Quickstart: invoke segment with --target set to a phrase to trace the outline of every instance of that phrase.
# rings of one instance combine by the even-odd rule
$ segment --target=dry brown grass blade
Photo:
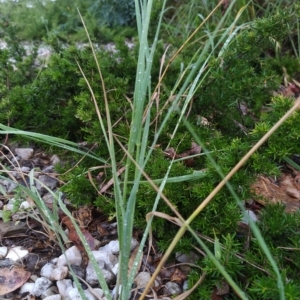
[[[114,184],[114,180],[112,177],[101,189],[99,192],[99,194],[103,194],[106,190],[107,191],[108,188]],[[126,168],[126,166],[125,166],[121,168],[117,171],[117,176],[118,176],[124,172]]]

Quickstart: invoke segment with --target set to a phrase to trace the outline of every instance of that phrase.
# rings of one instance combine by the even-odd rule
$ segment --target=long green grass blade
[[[0,124],[0,130],[1,128],[0,134],[6,135],[7,134],[11,134],[15,135],[26,136],[35,141],[44,143],[49,145],[58,147],[85,156],[87,156],[103,163],[107,163],[105,162],[107,161],[97,156],[84,151],[78,149],[78,144],[75,143],[67,140],[46,135],[32,132],[19,130],[17,129]]]

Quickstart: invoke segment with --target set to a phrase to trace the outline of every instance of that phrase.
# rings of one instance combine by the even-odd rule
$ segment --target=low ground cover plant
[[[188,219],[221,180],[294,104],[294,97],[282,94],[273,95],[286,80],[296,91],[300,73],[299,30],[300,6],[294,3],[283,9],[283,1],[274,2],[273,8],[264,3],[237,1],[219,3],[215,11],[208,4],[204,5],[198,19],[187,22],[189,29],[173,26],[180,19],[180,14],[167,17],[156,13],[157,7],[151,8],[152,1],[142,1],[141,7],[136,1],[135,6],[137,19],[138,35],[132,50],[126,46],[124,36],[115,39],[117,52],[95,51],[93,43],[80,50],[74,46],[66,47],[50,34],[46,39],[54,50],[46,66],[35,67],[36,51],[25,59],[23,47],[7,36],[8,48],[0,50],[0,97],[0,122],[19,129],[68,139],[77,143],[86,141],[89,152],[107,162],[102,165],[95,165],[95,160],[87,156],[76,168],[60,177],[66,183],[61,189],[75,205],[92,204],[118,220],[120,241],[125,242],[118,282],[123,286],[120,297],[125,300],[128,296],[135,271],[126,280],[129,252],[127,240],[131,236],[133,227],[144,230],[141,243],[140,256],[150,227],[146,220],[146,214],[158,212],[184,219]],[[274,299],[297,299],[299,295],[298,267],[299,263],[295,249],[299,248],[299,213],[287,214],[283,205],[268,205],[262,210],[258,226],[263,240],[257,233],[241,232],[238,225],[243,215],[242,203],[254,197],[251,186],[259,174],[279,176],[287,161],[299,153],[299,111],[296,111],[268,140],[231,179],[229,189],[223,188],[191,224],[193,231],[184,235],[175,247],[175,252],[189,253],[197,243],[196,233],[209,241],[203,255],[197,263],[205,273],[205,280],[189,299],[209,299],[226,280],[232,288],[228,294],[233,298]],[[150,225],[160,251],[166,252],[179,227],[161,218],[155,217]],[[106,193],[99,193],[97,178],[99,168],[103,169],[102,180],[114,179],[114,186]],[[82,157],[74,155],[67,165],[58,167],[57,172],[63,173]],[[190,288],[198,281],[199,273],[195,269],[189,276]],[[157,30],[149,30],[152,16],[159,22]],[[193,3],[183,5],[178,11],[194,7]],[[217,240],[221,244],[220,253],[216,253]],[[164,197],[168,198],[172,205],[160,199]],[[205,20],[205,12],[213,14]],[[153,40],[148,43],[148,31]],[[159,40],[160,25],[163,39]],[[12,30],[11,35],[16,35],[18,30]],[[179,37],[176,41],[170,31]],[[199,150],[191,155],[193,147]],[[165,42],[175,42],[168,47]],[[118,172],[125,166],[125,172]],[[172,11],[172,4],[167,8]]]

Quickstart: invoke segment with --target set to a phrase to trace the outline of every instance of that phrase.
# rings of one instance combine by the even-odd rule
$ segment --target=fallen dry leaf
[[[172,159],[176,159],[188,157],[193,155],[200,154],[201,152],[201,146],[193,142],[190,149],[187,150],[179,154],[176,153],[174,148],[172,147],[165,150],[165,156],[168,158]],[[188,167],[189,167],[193,166],[194,162],[194,160],[193,158],[189,158],[185,160],[184,159],[184,164]]]
[[[187,278],[186,274],[182,272],[179,268],[176,267],[172,275],[171,276],[171,281],[176,283],[180,285],[187,279]]]
[[[276,183],[275,183],[269,178],[261,175],[251,187],[256,196],[257,196],[255,200],[259,203],[265,205],[267,202],[272,203],[283,203],[286,207],[286,212],[290,213],[298,210],[300,206],[300,173],[294,178],[291,174],[287,174],[283,173],[280,177]]]
[[[230,289],[229,285],[226,281],[222,281],[218,283],[216,289],[217,287],[216,294],[216,295],[220,295],[218,296],[224,295],[229,293]]]
[[[286,97],[296,97],[298,96],[300,92],[300,88],[294,83],[287,83],[287,85],[285,86],[281,86],[279,90],[279,91],[274,92],[274,95],[282,95]]]
[[[23,285],[29,278],[31,275],[31,273],[20,267],[15,267],[13,268],[4,268],[0,269],[0,295],[5,295],[17,289]]]
[[[69,230],[68,238],[76,245],[79,250],[85,252],[85,249],[77,233],[71,220],[70,220],[67,216],[62,219],[62,222],[66,225]],[[85,239],[91,250],[94,250],[95,248],[95,240],[90,233],[86,229],[82,228],[80,228],[81,231]]]
[[[84,206],[82,207],[81,207],[77,210],[76,210],[74,214],[79,223],[81,227],[85,227],[89,225],[89,224],[92,220],[92,207]]]
[[[136,257],[138,253],[139,247],[136,247],[131,254],[128,265],[128,273],[129,275],[134,265],[136,258]],[[141,266],[143,257],[141,256],[140,260],[138,262],[138,266],[136,270],[136,273],[133,275],[136,276],[138,271],[139,271],[140,267]]]

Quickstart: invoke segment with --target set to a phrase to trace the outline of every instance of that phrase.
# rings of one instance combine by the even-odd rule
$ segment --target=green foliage
[[[92,3],[94,4],[90,6],[89,9],[90,12],[97,12],[94,16],[96,20],[101,20],[110,26],[114,27],[116,26],[131,25],[135,20],[135,9],[134,0],[123,0],[119,1],[107,0],[99,0]]]
[[[20,206],[21,204],[24,200],[24,194],[21,189],[17,188],[13,199],[10,200],[10,205],[12,205],[12,208],[8,210],[4,209],[2,212],[2,216],[1,216],[4,222],[7,222],[11,220],[12,215],[20,211]]]
[[[206,169],[206,177],[193,181],[167,183],[163,192],[185,219],[198,207],[221,180],[219,173],[227,174],[249,150],[293,104],[293,100],[282,96],[272,97],[272,92],[278,89],[284,75],[293,76],[300,72],[299,59],[289,49],[290,37],[295,35],[300,14],[299,6],[295,5],[292,9],[270,11],[268,16],[246,24],[236,32],[236,36],[226,47],[210,40],[213,55],[209,60],[203,78],[194,96],[188,120],[218,165],[218,170],[205,156],[194,158],[194,166],[188,166],[182,161],[174,162],[169,177],[192,174],[194,170]],[[107,126],[104,98],[97,67],[89,47],[79,50],[73,46],[64,49],[58,41],[63,33],[65,41],[80,36],[81,27],[75,8],[64,1],[58,5],[58,1],[41,4],[42,23],[38,20],[35,10],[24,10],[24,3],[14,3],[13,16],[1,14],[1,36],[6,38],[9,49],[0,51],[0,123],[7,123],[18,128],[66,138],[78,142],[84,140],[94,146],[93,152],[111,163],[109,155],[90,93],[78,66],[82,69],[93,90],[105,126]],[[192,226],[195,231],[213,238],[218,238],[223,246],[219,260],[233,278],[255,299],[275,299],[278,295],[275,276],[269,263],[255,239],[251,237],[250,247],[246,246],[248,235],[237,233],[237,225],[241,218],[241,211],[228,189],[223,189],[194,221]],[[118,52],[97,51],[97,57],[105,83],[114,133],[124,145],[128,144],[132,114],[131,105],[135,83],[138,45],[132,50],[125,46],[124,38],[114,38]],[[266,207],[260,218],[259,226],[273,256],[288,280],[285,289],[287,299],[299,299],[299,289],[298,270],[300,261],[294,248],[300,248],[299,229],[299,213],[287,215],[281,205]],[[258,174],[278,175],[284,158],[300,153],[299,137],[300,131],[299,112],[296,112],[251,158],[233,177],[230,182],[240,199],[245,200],[251,197],[250,185]],[[90,179],[98,188],[97,173],[88,169],[95,166],[91,159],[85,158],[78,166],[60,178],[67,183],[61,188],[75,205],[93,203],[110,216],[115,215],[115,203],[110,194],[100,195],[91,184]],[[105,30],[105,39],[110,38],[118,25],[131,25],[134,14],[131,1],[104,1],[80,2],[80,12],[92,22],[86,22],[93,37],[99,38]],[[184,125],[180,123],[176,134],[170,142],[170,137],[177,123],[182,104],[179,104],[161,133],[157,146],[144,170],[153,179],[159,179],[165,176],[170,164],[163,151],[168,146],[176,148],[177,154],[190,149],[193,138]],[[158,126],[170,107],[169,96],[178,93],[174,86],[184,66],[192,65],[194,55],[217,25],[216,20],[222,14],[221,9],[185,50],[175,60],[161,85],[161,94],[156,104],[161,113],[158,119]],[[35,64],[36,48],[31,56],[24,58],[25,49],[20,46],[18,35],[24,38],[39,38],[47,33],[46,41],[52,45],[53,52],[47,64],[38,68]],[[145,216],[152,208],[157,192],[148,184],[142,184],[137,193],[135,224],[136,228],[144,228],[146,223]],[[199,260],[199,266],[207,272],[207,281],[197,290],[197,299],[210,299],[212,290],[222,282],[222,276],[208,257]],[[171,25],[165,27],[164,37],[169,31],[174,33],[174,51],[200,22],[194,14],[197,4],[194,0],[185,16],[193,16],[185,29],[184,18],[175,30]],[[160,218],[155,218],[152,227],[160,249],[165,251],[178,228]],[[153,61],[152,79],[154,88],[159,76],[160,60],[165,48],[161,41]],[[32,19],[36,27],[29,26],[21,30],[22,22],[12,25],[10,21],[29,12],[36,16]],[[177,246],[176,251],[188,252],[195,240],[187,233]],[[124,154],[116,143],[116,159],[119,167],[124,166]],[[169,206],[160,200],[157,211],[173,215]],[[150,128],[149,144],[157,134],[154,121]],[[247,21],[252,20],[256,2],[246,13]],[[211,10],[213,2],[206,1],[202,12]],[[190,283],[196,282],[200,274],[191,272]],[[198,122],[201,117],[207,118],[210,124],[206,127]],[[111,171],[105,171],[104,178],[106,182],[112,178]],[[236,12],[244,5],[246,1],[237,1]],[[157,115],[157,110],[151,110],[151,122]],[[155,19],[160,4],[156,4],[153,14]],[[134,170],[129,169],[129,178],[134,178]],[[61,173],[71,168],[70,164],[61,169]],[[120,174],[120,180],[124,181],[124,174]],[[114,26],[107,30],[104,25]]]
[[[247,241],[247,234],[239,234],[237,235],[228,235],[220,237],[220,241],[222,246],[220,261],[225,266],[228,273],[232,275],[235,280],[247,293],[251,299],[278,299],[278,289],[276,283],[276,278],[269,263],[266,259],[257,241],[253,237],[249,245]],[[298,270],[300,262],[298,250],[300,240],[298,235],[299,227],[299,212],[292,214],[287,214],[284,210],[284,206],[280,205],[269,205],[264,210],[259,223],[262,234],[267,243],[269,248],[279,267],[285,279],[285,293],[286,299],[298,299],[300,283],[298,277]],[[213,289],[222,284],[223,278],[217,269],[208,258],[204,257],[198,261],[199,267],[207,272],[204,283],[190,299],[198,298],[196,299],[210,299],[211,295]],[[199,272],[192,272],[189,276],[189,280],[190,288],[199,278]],[[214,244],[209,244],[211,250]],[[231,294],[232,298],[235,295]]]
[[[112,41],[115,37],[121,33],[131,37],[134,32],[130,27],[135,23],[135,15],[134,0],[125,0],[121,1],[107,0],[100,0],[96,1],[88,0],[76,0],[71,3],[65,0],[61,1],[34,1],[29,1],[11,1],[0,4],[0,33],[2,28],[6,30],[14,30],[18,32],[18,36],[24,40],[30,40],[41,39],[47,35],[54,35],[63,40],[74,40],[72,41],[87,40],[82,25],[78,15],[77,8],[86,19],[93,21],[88,24],[90,34],[100,41]]]
[[[87,172],[87,169],[81,166],[74,168],[74,171],[71,172],[67,174],[63,177],[67,182],[62,188],[62,191],[66,193],[70,197],[70,201],[75,204],[84,203],[90,203],[91,199],[95,198],[97,194],[96,191],[89,180]]]
[[[99,100],[100,110],[104,111],[104,106],[99,88],[99,78],[95,77],[95,63],[91,56],[91,51],[87,48],[81,51],[73,47],[65,50],[58,49],[52,54],[47,67],[40,70],[37,75],[38,70],[31,65],[32,73],[24,77],[24,71],[27,65],[22,61],[15,66],[19,69],[15,72],[9,62],[8,50],[1,50],[1,60],[3,67],[1,71],[2,87],[2,94],[0,122],[5,123],[9,120],[10,124],[20,129],[27,129],[41,133],[64,137],[78,141],[82,139],[85,132],[89,132],[88,140],[96,141],[99,137],[99,128],[95,128],[96,115],[93,104],[90,100],[90,95],[78,69],[77,62],[81,65],[91,83]],[[129,50],[123,47],[123,54],[113,54],[106,52],[99,52],[99,59],[102,65],[104,74],[107,74],[106,83],[109,90],[109,97],[115,105],[112,109],[116,121],[121,112],[119,108],[124,109],[124,115],[128,114],[128,101],[127,106],[121,105],[119,101],[123,104],[124,95],[131,93],[133,85],[133,77],[125,76],[127,72],[133,74],[135,60],[133,55],[132,60],[127,59]],[[5,85],[9,85],[9,89],[4,89]],[[119,64],[116,60],[121,59]]]
[[[274,68],[275,62],[280,64],[281,68],[286,67],[290,64],[288,59],[270,58],[268,52],[273,51],[275,47],[284,43],[299,17],[299,6],[295,10],[291,9],[285,11],[281,11],[276,14],[269,17],[258,20],[250,25],[236,37],[225,51],[222,56],[212,61],[208,76],[197,96],[197,100],[194,107],[195,111],[206,117],[215,124],[217,128],[228,135],[235,136],[238,131],[240,136],[244,136],[243,128],[253,128],[256,122],[260,117],[262,107],[270,102],[270,96],[271,92],[277,89],[281,80],[282,72],[278,72],[278,67]],[[299,63],[296,63],[294,70],[288,67],[291,72],[299,71]],[[243,106],[247,108],[248,114],[242,111]]]
[[[254,281],[254,286],[251,290],[253,294],[254,297],[259,297],[259,299],[274,299],[279,296],[278,295],[278,290],[276,286],[276,283],[272,278],[264,276]],[[285,295],[286,299],[297,299],[300,297],[299,288],[299,284],[295,284],[292,279],[292,281],[287,282],[285,289]]]

